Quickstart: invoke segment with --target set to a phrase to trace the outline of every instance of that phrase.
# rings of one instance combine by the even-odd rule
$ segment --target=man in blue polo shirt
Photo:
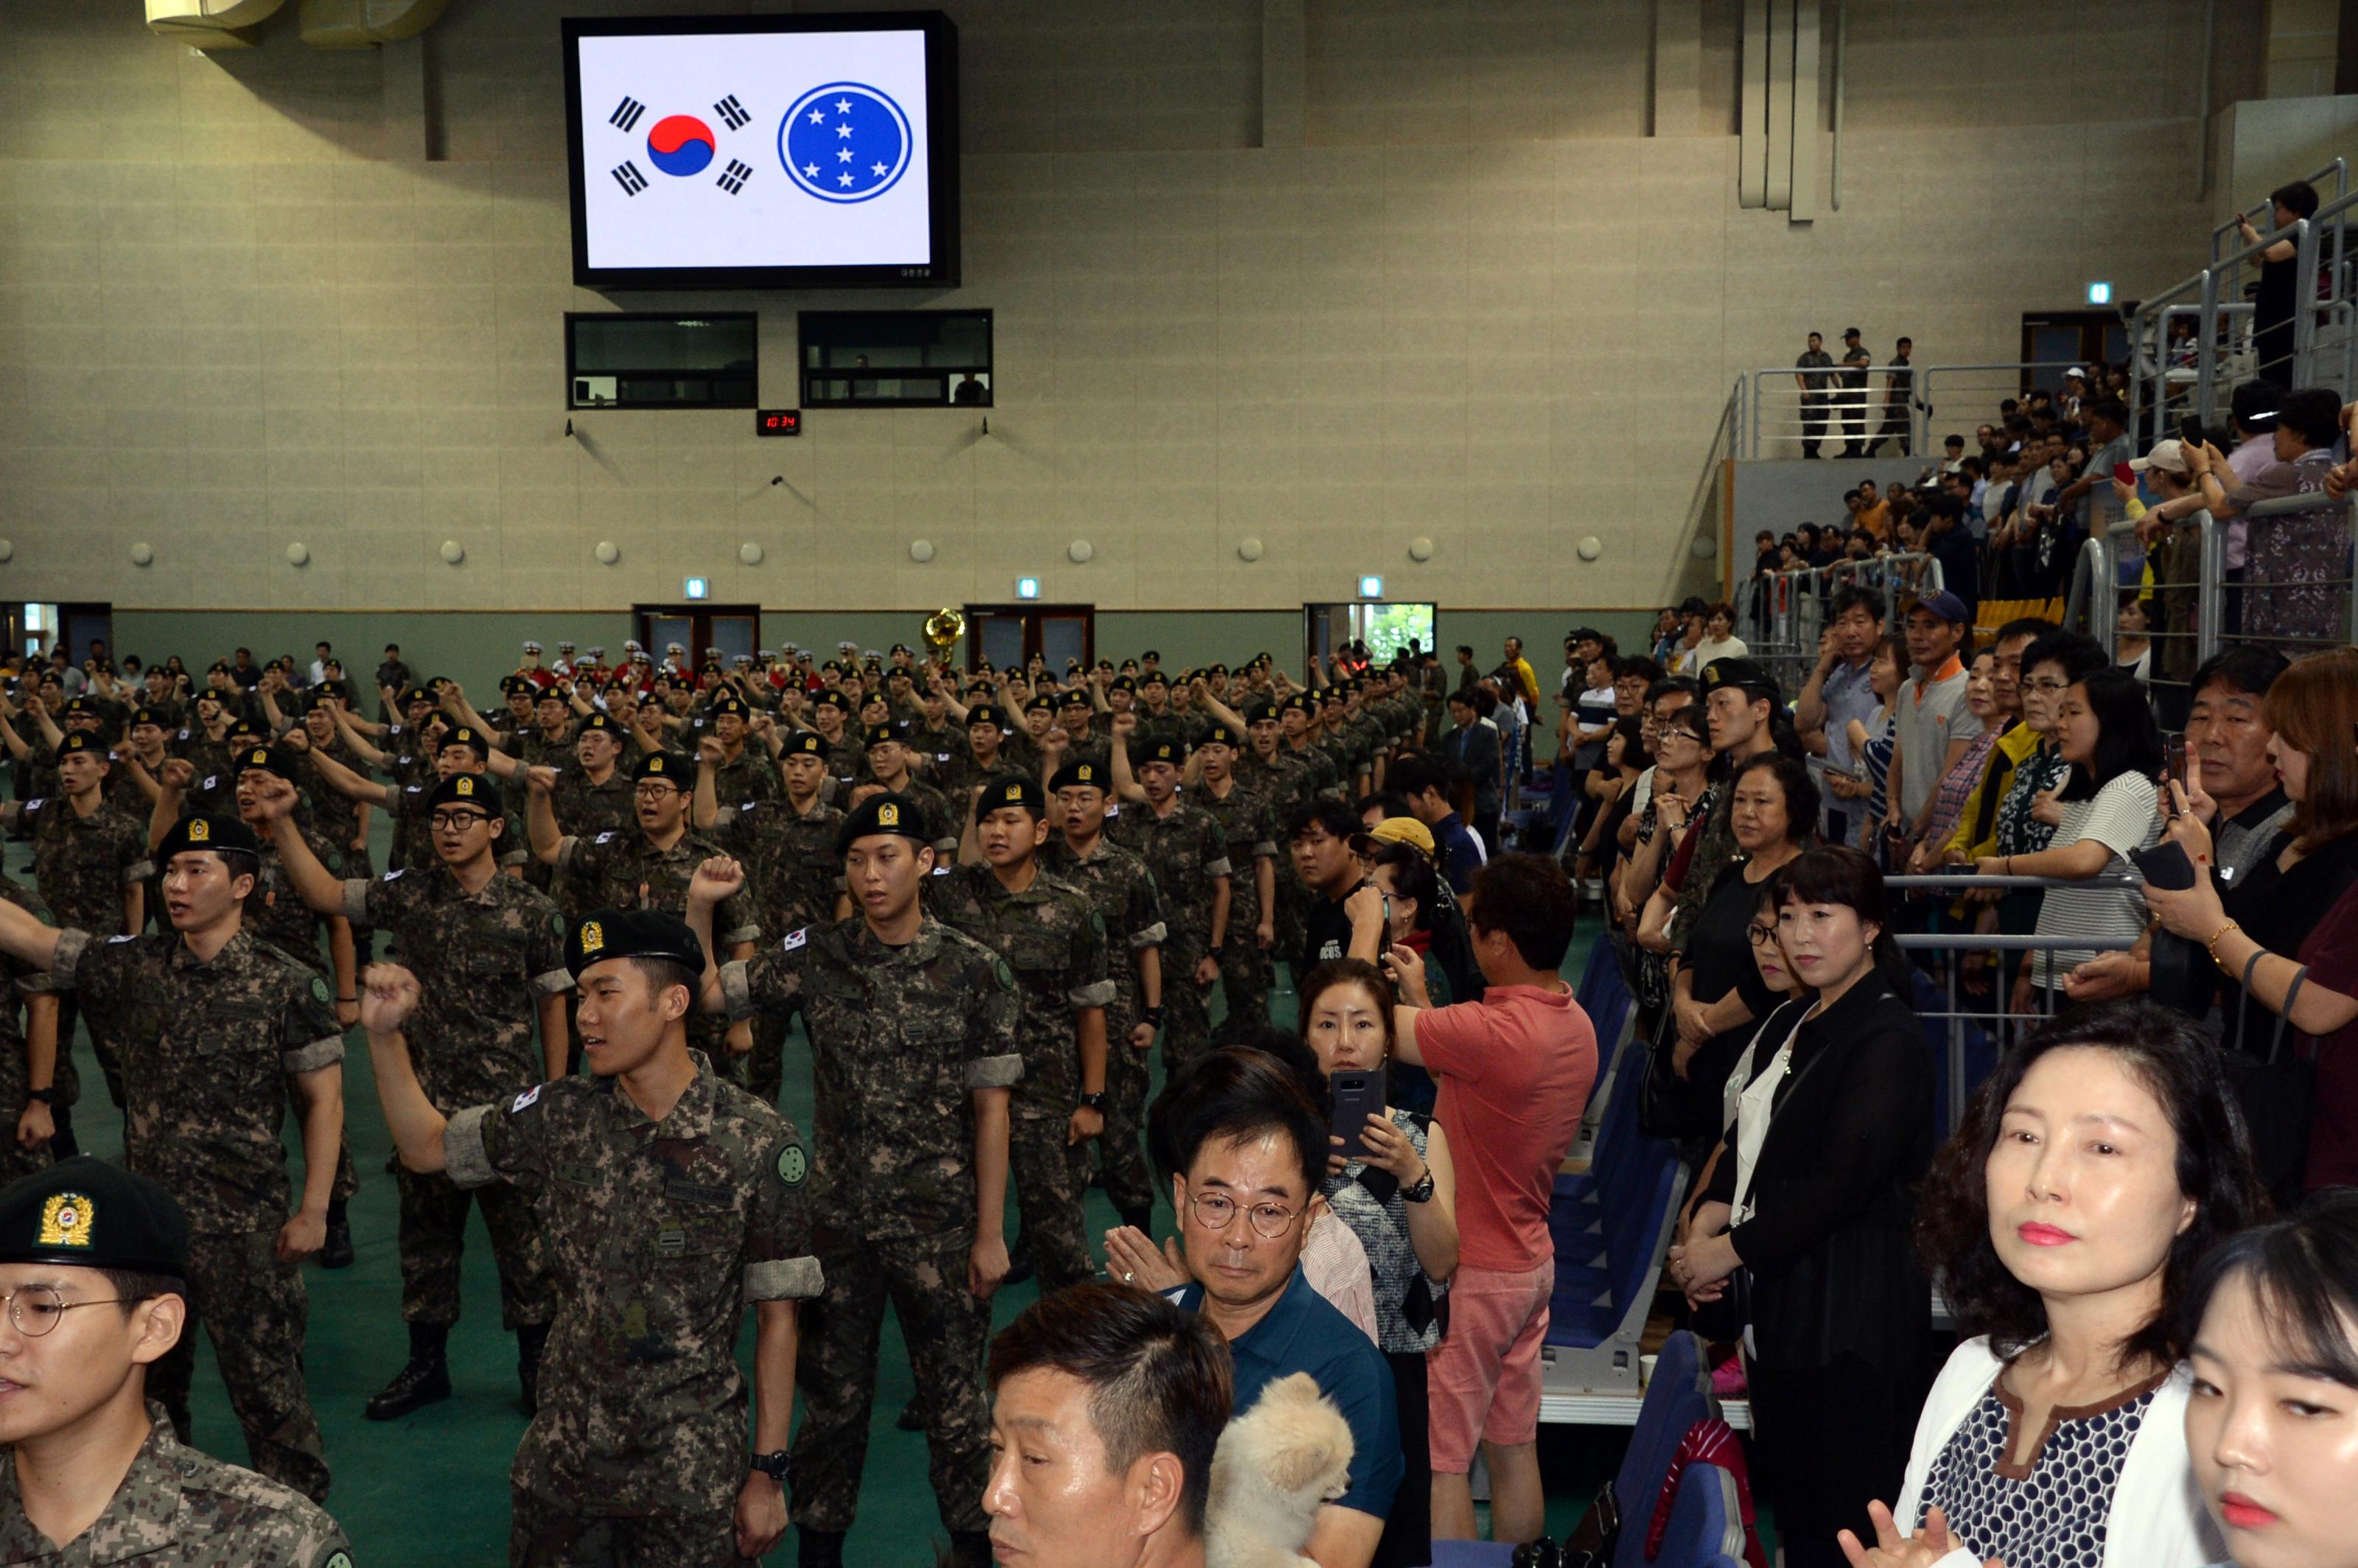
[[[1308,1372],[1348,1422],[1356,1446],[1344,1495],[1320,1509],[1307,1554],[1324,1568],[1367,1568],[1373,1562],[1403,1469],[1391,1371],[1375,1344],[1307,1283],[1298,1261],[1319,1206],[1327,1127],[1295,1080],[1273,1056],[1247,1047],[1227,1047],[1206,1054],[1175,1076],[1153,1110],[1152,1145],[1176,1162],[1170,1178],[1190,1282],[1173,1294],[1179,1304],[1206,1318],[1228,1340],[1233,1362],[1235,1414],[1249,1412],[1267,1384],[1296,1372]]]
[[[1411,755],[1393,762],[1387,774],[1386,787],[1403,795],[1412,815],[1428,828],[1436,849],[1439,867],[1453,891],[1462,897],[1470,891],[1475,874],[1488,859],[1484,846],[1456,813],[1448,797],[1446,770],[1435,760],[1426,755]]]

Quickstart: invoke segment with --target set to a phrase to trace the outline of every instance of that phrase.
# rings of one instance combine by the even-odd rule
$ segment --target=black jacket
[[[1802,1024],[1751,1184],[1754,1217],[1735,1228],[1731,1238],[1748,1276],[1744,1284],[1758,1362],[1790,1370],[1826,1366],[1846,1352],[1892,1372],[1913,1377],[1920,1367],[1930,1330],[1930,1283],[1915,1257],[1911,1233],[1915,1196],[1934,1145],[1932,1063],[1921,1023],[1881,975],[1869,974],[1823,1014]],[[1752,1079],[1767,1069],[1803,1000],[1787,1003],[1766,1025],[1751,1068]],[[1732,1202],[1736,1160],[1733,1128],[1726,1134],[1708,1198]]]

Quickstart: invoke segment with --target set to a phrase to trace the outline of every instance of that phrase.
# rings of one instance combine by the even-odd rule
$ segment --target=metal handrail
[[[1932,394],[1940,374],[1997,371],[2014,371],[2025,373],[2044,370],[2065,370],[2082,367],[2088,362],[2084,358],[2042,362],[1993,362],[1928,366],[1919,373],[1912,393],[1916,418],[1915,430],[1919,452],[1929,450],[1933,441],[1931,423],[1938,407]],[[1991,411],[1994,423],[1996,410]]]
[[[2338,199],[2350,193],[2348,160],[2338,156],[2329,163],[2302,178],[2313,187],[2331,177],[2334,184],[2333,198]],[[2242,219],[2273,215],[2271,201],[2264,199],[2251,208],[2239,211],[2236,217],[2215,227],[2212,232],[2210,253],[2216,264],[2221,240],[2235,232]]]

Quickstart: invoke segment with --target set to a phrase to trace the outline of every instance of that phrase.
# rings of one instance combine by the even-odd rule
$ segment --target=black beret
[[[495,784],[490,779],[475,774],[459,773],[441,780],[428,797],[428,809],[437,809],[449,805],[463,804],[477,806],[492,817],[503,815]]]
[[[966,722],[970,729],[973,725],[988,723],[1002,730],[1008,729],[1007,717],[1001,708],[993,703],[985,702],[973,705],[968,709]]]
[[[1279,706],[1272,701],[1261,700],[1250,704],[1245,710],[1243,714],[1248,725],[1277,721],[1280,715]]]
[[[56,748],[56,756],[59,758],[80,752],[95,752],[101,762],[109,761],[111,754],[106,743],[90,731],[76,731],[64,736]]]
[[[478,757],[488,760],[491,748],[489,742],[471,726],[460,726],[444,736],[438,750],[456,746],[463,746],[474,752]]]
[[[867,726],[863,734],[863,745],[870,747],[889,742],[897,743],[906,741],[909,729],[904,721],[889,721]]]
[[[234,771],[240,773],[250,770],[262,771],[282,778],[292,778],[285,762],[273,748],[264,743],[239,749],[233,755]]]
[[[831,689],[822,693],[816,700],[817,706],[830,707],[848,714],[851,708],[850,699],[838,690]]]
[[[905,795],[888,792],[871,796],[849,813],[838,834],[837,853],[844,854],[858,838],[877,835],[897,835],[928,846],[934,842],[921,806]]]
[[[731,715],[743,719],[748,711],[744,703],[740,699],[732,697],[723,698],[712,704],[711,712],[714,718],[725,715]]]
[[[1025,703],[1024,710],[1027,714],[1035,710],[1054,712],[1055,705],[1049,697],[1044,695],[1035,695]]]
[[[153,709],[142,707],[133,713],[130,722],[132,726],[147,725],[161,727],[165,721]]]
[[[183,818],[169,830],[153,856],[157,867],[167,866],[178,853],[191,851],[241,852],[259,859],[260,846],[251,828],[237,817],[200,813]]]
[[[1138,759],[1139,765],[1154,762],[1167,763],[1175,767],[1184,765],[1191,749],[1184,740],[1172,737],[1162,737],[1148,741],[1143,747]]]
[[[424,687],[414,687],[409,688],[402,695],[401,703],[405,707],[422,702],[432,704],[436,699],[432,693]]]
[[[1109,685],[1109,690],[1132,693],[1136,691],[1137,684],[1133,677],[1125,675],[1117,676]]]
[[[588,967],[613,958],[654,958],[676,963],[700,975],[707,959],[694,931],[677,914],[654,910],[602,910],[586,915],[572,927],[567,944],[567,967],[577,979]]]
[[[1762,665],[1746,658],[1724,658],[1712,660],[1704,669],[1701,685],[1704,696],[1723,687],[1735,687],[1754,697],[1764,697],[1774,705],[1781,705],[1781,687],[1776,678]]]
[[[1036,818],[1045,814],[1045,795],[1037,780],[1028,775],[995,780],[977,797],[975,816],[978,822],[993,811],[1009,807],[1019,807],[1029,811]]]
[[[1092,761],[1083,760],[1065,763],[1051,778],[1050,786],[1055,792],[1075,787],[1091,787],[1105,791],[1109,790],[1111,782],[1107,768]]]
[[[553,684],[539,689],[537,700],[545,702],[553,700],[562,703],[568,702],[566,695],[560,688]]]
[[[1076,685],[1063,695],[1057,705],[1062,708],[1079,708],[1087,709],[1092,706],[1090,699],[1084,689]]]
[[[189,1272],[189,1226],[181,1206],[163,1184],[88,1155],[79,1155],[19,1179],[0,1190],[0,1263],[48,1263],[183,1277]]]
[[[609,715],[601,712],[589,715],[582,719],[579,733],[585,735],[591,732],[603,732],[620,735],[622,727]]]
[[[1148,671],[1139,681],[1137,685],[1141,687],[1151,685],[1162,685],[1168,687],[1169,681],[1160,669]]]
[[[693,763],[673,753],[659,752],[643,755],[633,767],[632,776],[634,783],[652,777],[659,777],[675,783],[683,778],[692,779],[696,771]],[[686,789],[693,785],[681,785]]]
[[[825,739],[815,731],[800,730],[792,733],[784,740],[780,758],[797,755],[808,755],[823,759],[828,755],[829,748]]]

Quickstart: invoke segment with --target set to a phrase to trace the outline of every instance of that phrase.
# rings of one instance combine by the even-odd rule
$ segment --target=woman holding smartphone
[[[1458,1257],[1454,1168],[1445,1134],[1437,1121],[1378,1103],[1357,1128],[1337,1125],[1323,1193],[1332,1212],[1357,1236],[1368,1255],[1376,1301],[1378,1343],[1393,1372],[1405,1470],[1374,1563],[1421,1564],[1431,1562],[1431,1481],[1426,1352],[1440,1344],[1445,1325],[1445,1296]],[[1390,980],[1372,964],[1346,958],[1319,965],[1300,982],[1300,1037],[1315,1060],[1315,1099],[1333,1108],[1350,1103],[1336,1091],[1337,1081],[1381,1084],[1390,1054],[1395,997]]]

